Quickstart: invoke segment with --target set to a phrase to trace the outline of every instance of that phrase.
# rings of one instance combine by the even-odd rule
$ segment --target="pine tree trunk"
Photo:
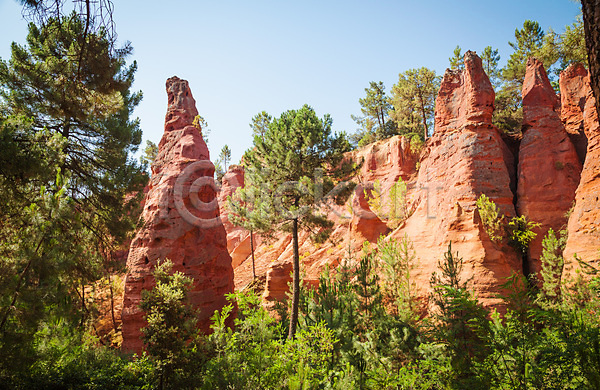
[[[300,289],[300,275],[298,235],[298,219],[294,217],[292,226],[293,244],[293,288],[292,309],[290,319],[288,339],[292,340],[295,336],[298,319],[298,313]]]
[[[252,230],[250,231],[251,247],[252,262],[253,280],[257,279],[256,278],[255,267],[255,258],[254,247],[253,232]]]
[[[428,131],[427,122],[426,113],[424,105],[424,99],[421,91],[420,90],[419,94],[421,106],[422,116],[424,128],[424,140],[427,140],[428,136]]]
[[[582,0],[582,11],[584,24],[585,38],[588,57],[590,76],[590,81],[592,89],[596,102],[596,108],[600,116],[600,29],[600,0]]]

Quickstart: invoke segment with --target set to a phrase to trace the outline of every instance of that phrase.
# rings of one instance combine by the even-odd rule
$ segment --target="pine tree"
[[[352,115],[352,119],[361,126],[355,137],[359,143],[362,139],[366,140],[379,140],[387,138],[395,134],[394,122],[390,121],[389,114],[391,107],[390,101],[385,92],[385,87],[382,81],[376,82],[371,81],[369,88],[365,88],[366,97],[358,99],[361,107],[362,116],[356,116]],[[363,140],[360,146],[365,143]]]
[[[315,190],[327,193],[326,188],[331,183],[328,178],[343,174],[339,167],[344,152],[349,150],[349,145],[344,136],[330,133],[332,121],[330,115],[325,115],[323,119],[319,119],[312,108],[307,105],[298,110],[290,110],[285,112],[271,122],[263,137],[254,136],[254,148],[247,152],[244,159],[247,167],[246,174],[249,185],[259,186],[263,197],[269,201],[265,203],[274,206],[268,211],[278,226],[291,225],[293,252],[293,298],[290,318],[289,339],[293,338],[296,330],[300,289],[300,273],[298,232],[304,226],[319,226],[323,228],[330,228],[331,224],[324,215],[317,212],[319,197],[315,195]],[[323,173],[322,180],[313,184],[311,177]],[[320,230],[321,237],[327,234],[327,230]]]
[[[439,87],[440,80],[433,70],[422,67],[418,69],[411,69],[403,73],[399,74],[399,82],[392,87],[392,93],[391,102],[393,106],[393,110],[390,114],[401,134],[408,133],[422,134],[423,140],[427,139],[432,129],[435,105],[435,101]]]
[[[223,170],[226,172],[228,168],[230,160],[231,160],[231,151],[228,145],[224,145],[220,152],[219,158],[223,163]]]
[[[256,184],[249,182],[255,177],[251,174],[245,174],[245,187],[239,187],[234,194],[227,199],[229,211],[230,209],[229,219],[234,225],[242,227],[250,232],[251,255],[252,265],[253,279],[256,279],[255,258],[255,246],[254,239],[256,233],[265,236],[269,236],[273,229],[275,223],[271,212],[272,206],[268,197],[264,198],[261,196],[265,193],[261,191],[262,187],[260,183]]]
[[[136,151],[141,141],[141,133],[138,120],[131,120],[130,115],[141,99],[141,93],[131,93],[130,89],[137,64],[125,67],[125,58],[130,52],[130,47],[111,55],[110,44],[102,33],[84,35],[85,26],[80,18],[74,14],[62,20],[51,19],[42,30],[30,23],[26,48],[13,43],[11,60],[7,62],[0,62],[0,96],[9,115],[32,118],[32,128],[41,136],[45,128],[52,134],[60,134],[65,141],[63,148],[65,159],[60,165],[62,172],[70,177],[70,191],[93,232],[108,241],[107,234],[121,241],[133,225],[136,217],[132,213],[140,197],[134,197],[128,202],[124,201],[125,196],[141,189],[145,180],[141,167],[133,160],[129,158],[131,153]],[[86,46],[85,55],[80,55],[80,46],[85,35]]]
[[[273,118],[267,112],[263,111],[253,117],[250,126],[252,129],[253,137],[258,136],[262,138],[266,132],[270,123],[272,122]]]
[[[464,69],[464,56],[462,52],[461,48],[458,44],[453,52],[453,56],[449,58],[450,68],[451,69],[456,70],[460,70]]]
[[[554,302],[560,301],[562,287],[561,282],[564,260],[562,256],[562,252],[566,243],[565,231],[559,232],[559,238],[551,227],[542,241],[541,269],[540,274],[543,283],[540,291],[542,298]]]
[[[506,65],[502,72],[502,76],[505,81],[515,82],[520,85],[523,83],[525,75],[527,59],[533,56],[539,56],[544,40],[545,34],[537,21],[526,20],[523,25],[523,29],[515,29],[515,42],[508,42],[514,51],[510,56]],[[548,68],[554,61],[549,62],[549,58],[539,58],[544,64]]]
[[[26,46],[13,44],[10,61],[0,61],[0,162],[0,193],[4,200],[0,208],[2,245],[0,251],[0,322],[6,331],[0,333],[2,349],[9,346],[4,341],[10,339],[14,349],[26,352],[34,342],[33,334],[47,324],[59,323],[82,329],[93,311],[88,305],[84,286],[99,279],[116,266],[112,253],[132,229],[137,218],[139,199],[146,178],[141,167],[131,156],[141,141],[140,121],[129,118],[141,98],[141,93],[130,92],[136,65],[126,66],[125,60],[131,49],[115,50],[106,32],[74,14],[61,18],[48,18],[42,28],[30,23]]]
[[[461,277],[463,266],[463,260],[458,253],[452,253],[451,243],[449,243],[448,250],[444,255],[444,259],[438,263],[439,274],[435,272],[431,278],[430,283],[433,290],[432,301],[437,310],[434,315],[437,321],[436,332],[438,339],[446,342],[450,353],[456,382],[468,381],[474,367],[472,363],[476,355],[485,353],[481,344],[481,340],[476,331],[477,325],[485,323],[486,312],[468,290],[467,285],[469,280],[463,281]]]
[[[155,159],[158,153],[158,146],[150,140],[146,140],[146,147],[144,148],[142,156],[140,156],[140,161],[144,167],[150,167]]]
[[[498,52],[498,49],[494,49],[490,46],[486,46],[481,54],[482,65],[484,70],[488,76],[492,85],[496,88],[500,85],[500,70],[498,69],[498,65],[500,60],[500,56]]]

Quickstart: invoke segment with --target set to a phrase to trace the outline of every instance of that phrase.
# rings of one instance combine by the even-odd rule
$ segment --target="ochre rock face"
[[[486,125],[491,125],[491,118],[493,113],[495,93],[488,77],[481,66],[481,60],[472,52],[468,51],[465,55],[465,70],[446,70],[436,101],[435,121],[436,125],[435,133],[450,131],[454,131],[471,126]]]
[[[237,267],[242,262],[251,255],[250,232],[243,228],[235,225],[229,220],[229,209],[227,205],[227,199],[234,194],[237,189],[244,186],[244,168],[238,165],[230,165],[222,180],[221,189],[219,193],[219,202],[221,219],[227,233],[227,247],[232,259],[232,264],[233,268]]]
[[[513,272],[521,272],[521,260],[511,248],[493,243],[483,229],[476,207],[476,201],[483,192],[498,205],[501,211],[509,217],[515,216],[509,174],[505,161],[510,153],[492,122],[494,91],[482,67],[481,60],[473,52],[466,52],[465,57],[465,67],[463,71],[446,70],[436,103],[436,132],[426,143],[414,192],[414,214],[390,236],[399,240],[406,234],[414,244],[418,264],[412,275],[420,295],[426,295],[429,290],[429,280],[451,241],[453,253],[458,252],[464,261],[462,279],[472,278],[470,285],[483,304],[488,305],[501,304],[496,294],[501,292],[500,287]]]
[[[348,153],[345,159],[362,165],[354,181],[356,187],[344,205],[331,207],[327,214],[334,224],[329,241],[319,245],[312,242],[307,232],[299,233],[300,255],[306,283],[315,284],[321,271],[326,267],[334,269],[345,259],[359,259],[365,241],[374,248],[381,234],[397,241],[407,236],[413,243],[417,258],[416,268],[410,273],[418,295],[425,297],[430,291],[430,279],[451,242],[452,251],[464,259],[462,279],[467,280],[478,298],[486,306],[503,306],[497,293],[506,293],[501,287],[512,273],[524,273],[522,255],[504,241],[492,243],[483,226],[475,203],[483,193],[499,206],[501,212],[509,220],[518,213],[542,224],[530,249],[529,270],[538,271],[540,267],[541,242],[549,227],[558,230],[566,223],[565,215],[575,198],[575,206],[568,223],[569,239],[565,251],[567,272],[574,273],[573,253],[578,253],[583,259],[599,266],[600,232],[600,203],[596,194],[600,192],[600,129],[586,71],[580,66],[571,66],[561,76],[561,105],[541,64],[535,60],[530,60],[523,89],[524,120],[522,141],[513,138],[509,148],[492,122],[494,91],[478,57],[473,52],[466,52],[464,71],[446,70],[436,102],[436,130],[420,152],[413,150],[408,138],[396,136]],[[292,249],[291,234],[280,232],[270,241],[255,236],[257,281],[252,284],[254,288],[262,288],[266,306],[272,306],[273,302],[286,299],[291,269]],[[407,219],[398,223],[382,217],[381,210],[372,210],[366,196],[377,180],[385,195],[399,178],[407,184]],[[234,254],[236,289],[244,288],[253,281],[247,232],[226,222],[230,252]],[[241,180],[243,173],[232,167],[224,180],[220,200],[222,208],[225,198]],[[575,150],[586,144],[584,153]],[[585,160],[580,182],[581,161]]]
[[[565,275],[567,279],[574,277],[579,264],[574,258],[575,254],[583,260],[598,268],[600,264],[600,143],[600,127],[594,99],[589,81],[588,73],[579,81],[581,90],[578,95],[584,99],[583,110],[578,111],[578,117],[571,121],[583,124],[583,129],[588,141],[587,146],[587,151],[581,174],[581,178],[575,194],[575,204],[568,222],[568,239],[564,253],[565,265]],[[581,71],[574,77],[580,77]]]
[[[140,329],[145,326],[144,314],[139,307],[142,290],[150,290],[154,285],[153,270],[158,261],[169,259],[174,263],[173,271],[179,271],[194,279],[189,299],[196,309],[200,309],[199,326],[203,331],[209,332],[210,318],[216,309],[220,309],[227,303],[224,294],[233,291],[233,270],[227,248],[226,233],[219,216],[219,206],[216,197],[216,188],[213,181],[214,165],[210,162],[208,150],[200,131],[191,124],[197,112],[187,81],[174,77],[166,81],[169,104],[165,121],[165,132],[159,144],[159,152],[152,166],[152,174],[142,213],[143,225],[132,242],[128,257],[122,316],[123,322],[123,350],[139,353],[143,348]]]
[[[518,173],[517,208],[519,215],[525,215],[529,220],[542,224],[534,231],[538,234],[529,246],[529,272],[540,272],[541,266],[542,240],[551,227],[556,233],[568,223],[565,215],[572,205],[581,172],[579,158],[559,116],[559,102],[541,62],[533,58],[529,58],[522,92],[523,100],[523,137],[520,145]]]
[[[580,63],[576,63],[571,65],[561,72],[559,81],[561,102],[561,119],[569,136],[575,147],[580,161],[583,164],[587,150],[587,137],[584,130],[584,110],[586,102],[591,91],[588,78],[588,73],[584,66]]]

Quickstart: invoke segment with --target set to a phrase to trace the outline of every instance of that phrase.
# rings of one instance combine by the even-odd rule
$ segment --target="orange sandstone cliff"
[[[567,279],[574,277],[580,266],[574,256],[576,255],[584,261],[600,268],[600,127],[588,73],[581,65],[573,65],[561,73],[561,95],[564,100],[569,99],[568,104],[563,104],[562,116],[567,126],[571,123],[577,124],[583,131],[587,139],[587,147],[580,181],[575,193],[575,202],[568,221],[568,240],[564,251],[565,267],[565,275]],[[577,91],[568,94],[566,90]]]
[[[224,294],[233,291],[233,270],[230,256],[227,250],[227,235],[219,216],[219,207],[216,197],[216,187],[213,182],[214,166],[209,159],[209,152],[199,129],[192,125],[194,117],[198,114],[192,94],[187,81],[174,77],[167,80],[168,108],[165,120],[165,132],[159,144],[159,152],[152,166],[152,173],[142,213],[143,225],[132,241],[127,261],[128,272],[126,278],[122,314],[123,350],[139,353],[143,348],[140,329],[145,326],[144,314],[139,307],[142,290],[150,290],[154,285],[153,270],[158,261],[171,260],[174,265],[173,270],[182,272],[194,280],[189,298],[192,304],[200,310],[199,325],[202,330],[209,331],[210,319],[215,309],[220,309],[227,303]]]
[[[515,215],[508,165],[512,166],[512,156],[501,137],[497,128],[492,125],[493,104],[495,95],[491,84],[482,67],[481,59],[474,52],[466,52],[465,57],[465,66],[463,70],[446,70],[436,102],[436,131],[428,140],[422,156],[416,186],[414,213],[391,237],[399,239],[406,234],[413,241],[419,263],[413,273],[414,279],[421,294],[429,292],[429,280],[451,241],[453,252],[457,252],[464,259],[463,276],[464,280],[472,278],[471,286],[478,297],[486,305],[495,305],[500,302],[496,295],[500,290],[500,286],[511,273],[521,271],[521,259],[511,248],[493,243],[483,229],[476,207],[476,200],[483,193],[498,205],[502,213],[510,217]]]
[[[560,103],[550,83],[541,61],[531,57],[527,63],[526,73],[522,90],[523,102],[523,137],[520,144],[518,172],[517,211],[520,215],[524,215],[530,220],[541,224],[534,230],[538,235],[529,245],[529,269],[525,272],[539,272],[541,268],[542,241],[551,227],[557,233],[567,224],[566,214],[572,206],[581,171],[581,164],[575,148],[570,139],[560,118]]]
[[[345,159],[361,166],[353,179],[354,189],[344,205],[329,205],[328,215],[334,224],[329,240],[322,244],[313,243],[307,232],[300,232],[300,254],[305,283],[314,284],[325,267],[335,268],[345,259],[357,259],[365,242],[375,247],[380,236],[399,240],[406,236],[413,242],[418,264],[411,274],[417,294],[425,298],[430,290],[429,279],[449,246],[464,259],[463,278],[485,306],[500,306],[501,285],[514,273],[538,272],[540,268],[541,242],[549,227],[557,231],[567,224],[566,214],[574,204],[568,220],[568,239],[565,251],[565,272],[572,277],[579,266],[573,255],[600,267],[600,155],[600,128],[587,72],[581,65],[573,65],[560,74],[561,102],[557,97],[540,62],[534,59],[529,60],[523,90],[524,119],[522,140],[512,140],[509,148],[492,122],[494,91],[477,54],[466,52],[464,70],[446,70],[436,102],[436,130],[420,151],[406,137],[396,136],[348,153]],[[199,130],[190,124],[197,113],[187,82],[174,78],[167,81],[169,104],[165,126],[143,210],[144,225],[131,244],[123,308],[123,349],[131,351],[141,351],[140,328],[145,326],[139,304],[142,290],[153,287],[152,269],[159,259],[171,258],[177,269],[195,278],[191,301],[201,309],[200,325],[206,330],[211,313],[225,304],[224,293],[250,286],[261,291],[266,307],[285,299],[291,277],[291,235],[280,231],[271,240],[255,235],[255,280],[251,258],[249,231],[231,224],[226,199],[245,183],[243,168],[233,164],[224,176],[218,199],[212,178],[214,169]],[[484,229],[475,202],[482,193],[496,203],[507,219],[521,214],[541,224],[526,258],[504,242],[493,242]],[[367,198],[377,182],[385,198],[398,179],[407,185],[405,219],[399,221],[388,218],[385,210],[372,210]]]

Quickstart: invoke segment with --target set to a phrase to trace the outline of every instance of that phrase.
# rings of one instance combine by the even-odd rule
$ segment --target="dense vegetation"
[[[60,0],[21,0],[28,14],[33,15],[25,47],[13,43],[10,60],[0,60],[0,265],[0,388],[36,389],[221,388],[248,389],[272,388],[541,389],[594,389],[600,382],[600,274],[594,268],[583,268],[589,275],[567,283],[562,280],[564,233],[550,231],[543,243],[541,287],[517,274],[505,282],[504,312],[486,311],[470,291],[470,281],[462,279],[462,258],[450,248],[439,256],[439,269],[432,277],[428,296],[419,298],[411,276],[417,261],[411,241],[379,241],[376,250],[366,245],[360,254],[349,252],[336,270],[325,270],[316,289],[303,285],[298,253],[298,229],[318,226],[323,240],[330,224],[306,199],[315,197],[302,186],[318,170],[324,194],[348,171],[333,169],[350,146],[343,134],[331,134],[331,117],[318,118],[310,106],[288,111],[275,119],[264,111],[253,118],[254,149],[246,154],[248,187],[231,201],[239,224],[260,234],[287,229],[294,233],[294,277],[288,306],[280,305],[276,316],[262,308],[260,298],[250,289],[229,295],[230,305],[213,314],[211,335],[197,333],[195,312],[188,302],[189,277],[173,272],[167,258],[154,269],[156,288],[144,292],[142,305],[149,325],[142,330],[147,352],[140,356],[121,355],[97,330],[96,308],[88,296],[91,287],[103,282],[113,294],[111,278],[124,266],[114,258],[115,251],[133,231],[146,169],[158,152],[155,144],[147,143],[140,164],[131,157],[141,143],[141,130],[131,114],[143,96],[131,89],[137,64],[126,64],[132,47],[116,48],[113,22],[97,17],[113,6],[108,0],[76,2],[85,9],[65,14]],[[361,100],[362,115],[354,118],[361,128],[350,139],[358,146],[398,134],[409,134],[416,149],[434,132],[433,111],[440,78],[425,67],[402,72],[388,97],[382,82],[372,82]],[[498,70],[499,52],[487,46],[480,55],[497,92],[495,123],[506,132],[520,131],[519,93],[525,57],[533,54],[543,59],[553,78],[572,61],[586,59],[580,19],[560,35],[542,31],[537,22],[527,21],[515,32],[514,51],[505,67]],[[524,252],[531,239],[532,222],[519,217],[506,222],[490,200],[482,196],[477,206],[491,241],[506,240]],[[376,186],[368,202],[377,213],[386,210],[399,222],[407,217],[406,204],[388,211]],[[219,157],[222,174],[230,163],[231,150],[225,145]],[[461,68],[462,52],[458,46],[450,60],[451,68]],[[393,189],[395,198],[405,199],[406,186],[401,180]],[[236,312],[235,327],[226,327],[226,319]],[[297,184],[278,193],[275,186],[292,182]],[[282,214],[273,209],[277,200],[289,213]],[[207,125],[202,117],[196,118],[207,136]],[[257,201],[254,192],[259,186],[263,196]]]

